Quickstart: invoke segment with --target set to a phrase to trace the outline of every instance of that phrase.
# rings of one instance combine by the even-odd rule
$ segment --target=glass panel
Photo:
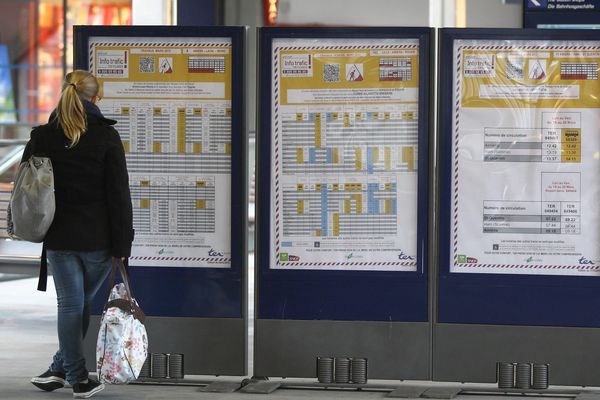
[[[66,56],[67,70],[71,70],[73,61],[73,38],[72,27],[75,25],[132,25],[132,0],[67,0],[67,11],[66,15],[67,25],[67,51]]]
[[[38,5],[38,21],[37,32],[34,43],[37,44],[37,64],[39,68],[34,74],[37,80],[37,97],[35,100],[37,104],[35,115],[31,117],[31,120],[39,123],[45,123],[49,115],[55,106],[56,100],[60,94],[61,84],[64,68],[62,59],[64,46],[63,33],[63,7],[62,0],[41,0]]]
[[[5,218],[6,208],[12,185],[24,145],[29,137],[30,127],[46,122],[58,99],[64,74],[73,69],[73,41],[72,26],[77,25],[132,25],[132,0],[0,0],[2,5],[0,16],[0,238],[5,238]],[[170,23],[175,0],[163,0],[163,9]],[[138,1],[138,5],[144,6],[145,1]]]
[[[52,52],[61,51],[56,46],[63,41],[59,31],[56,37],[56,26],[61,20],[53,20],[53,13],[60,12],[60,5],[63,1],[2,0],[2,13],[0,13],[0,124],[22,122],[31,124],[41,120],[38,99],[39,93],[47,90],[40,86],[40,76],[39,72],[48,68],[52,68],[53,60],[47,56],[48,51]],[[0,129],[0,133],[5,133],[6,129]]]
[[[34,124],[46,122],[60,92],[60,85],[65,72],[73,69],[73,41],[72,26],[77,25],[132,25],[132,0],[2,0],[2,10],[0,17],[0,122],[20,122]],[[163,11],[168,14],[172,12],[174,0],[164,0]],[[170,14],[166,20],[171,21]]]

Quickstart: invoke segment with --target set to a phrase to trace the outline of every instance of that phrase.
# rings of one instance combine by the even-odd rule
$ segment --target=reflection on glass
[[[66,57],[67,69],[72,69],[73,55],[73,32],[72,27],[76,25],[132,25],[132,0],[67,0],[67,9],[66,18],[67,24]]]
[[[54,107],[59,94],[61,82],[65,72],[72,69],[73,53],[72,25],[123,25],[131,24],[132,11],[131,0],[38,0],[36,1],[10,1],[3,5],[3,13],[0,17],[0,45],[7,47],[8,59],[0,63],[1,90],[5,89],[5,82],[12,82],[11,100],[13,105],[12,115],[19,121],[33,124],[46,122],[49,114]],[[8,99],[7,94],[0,90],[0,114]]]
[[[6,45],[0,44],[0,123],[4,122],[16,122],[16,112],[14,98],[13,86],[11,72],[9,64],[8,48]]]
[[[6,238],[5,227],[6,209],[14,177],[17,170],[24,142],[29,138],[31,126],[46,122],[60,95],[61,83],[65,72],[73,69],[73,43],[72,26],[77,25],[129,25],[132,21],[132,0],[0,0],[3,9],[0,15],[0,139],[16,139],[14,144],[0,146],[0,238]]]

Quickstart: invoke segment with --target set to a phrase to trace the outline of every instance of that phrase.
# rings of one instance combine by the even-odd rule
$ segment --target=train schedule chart
[[[271,269],[351,270],[416,271],[417,243],[417,190],[419,46],[416,39],[331,39],[315,41],[308,39],[274,39],[272,58],[272,107],[271,228]]]
[[[231,38],[142,38],[94,37],[89,42],[90,69],[101,82],[103,97],[99,104],[104,115],[117,121],[116,128],[119,132],[126,152],[133,205],[135,238],[132,250],[131,265],[160,266],[229,268],[231,261],[230,237],[231,157],[231,81],[232,55]]]
[[[600,113],[598,69],[600,62],[600,42],[553,41],[530,43],[524,41],[482,40],[456,40],[454,44],[454,81],[452,197],[450,272],[563,275],[600,275],[600,252],[598,227],[600,220],[598,202],[600,187],[597,178],[600,171]]]

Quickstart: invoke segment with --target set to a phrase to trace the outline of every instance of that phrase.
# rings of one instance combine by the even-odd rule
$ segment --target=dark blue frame
[[[220,5],[218,0],[177,0],[177,26],[213,26],[222,24],[220,12],[221,5]]]
[[[241,318],[245,315],[245,296],[246,234],[246,222],[236,223],[247,220],[246,185],[246,144],[244,90],[245,28],[241,27],[115,26],[75,26],[74,30],[75,68],[88,70],[89,66],[88,53],[88,43],[90,38],[100,36],[111,37],[217,37],[232,38],[232,113],[231,248],[232,259],[230,268],[148,267],[133,267],[129,269],[132,283],[136,296],[148,316],[188,317]],[[104,295],[106,289],[102,288],[93,308],[95,313],[99,313],[105,300]]]
[[[386,28],[262,28],[259,32],[259,100],[257,147],[257,248],[256,264],[257,318],[266,319],[319,320],[401,321],[425,322],[429,320],[427,240],[428,234],[428,175],[431,86],[430,52],[432,48],[430,28]],[[270,221],[271,127],[272,41],[279,38],[337,39],[411,38],[418,39],[420,44],[419,97],[418,225],[417,240],[418,251],[417,272],[289,270],[270,270]]]
[[[456,39],[495,40],[526,40],[530,42],[538,40],[600,40],[600,32],[579,30],[491,29],[442,29],[440,34],[439,141],[439,189],[440,197],[439,249],[438,322],[444,323],[587,327],[600,327],[600,279],[594,277],[450,273],[451,217],[451,193],[453,137],[452,133],[453,97],[453,72],[454,68],[453,45]]]

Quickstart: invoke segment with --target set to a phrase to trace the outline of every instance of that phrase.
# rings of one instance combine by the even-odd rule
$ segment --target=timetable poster
[[[272,61],[271,244],[271,269],[351,270],[416,271],[417,243],[417,201],[419,44],[417,39],[318,39],[273,39]]]
[[[229,268],[231,259],[231,108],[232,47],[230,38],[137,38],[93,37],[89,41],[90,70],[100,79],[102,90],[102,99],[98,104],[105,117],[114,119],[125,148],[133,206],[135,236],[130,264],[141,266],[163,266]]]
[[[600,60],[600,41],[510,41],[456,40],[454,44],[454,78],[452,173],[451,272],[565,275],[598,275],[600,263],[600,180],[600,110],[598,73]]]

